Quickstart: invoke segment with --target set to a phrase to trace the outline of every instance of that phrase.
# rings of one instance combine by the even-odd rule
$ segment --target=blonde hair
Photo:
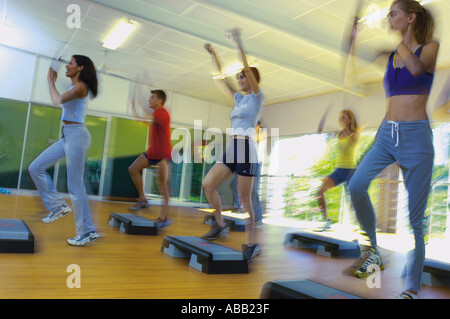
[[[413,28],[414,35],[416,40],[419,44],[426,44],[432,42],[435,28],[435,23],[433,18],[430,12],[423,7],[420,3],[414,0],[397,0],[392,3],[392,5],[399,4],[400,8],[408,14],[414,13],[416,16],[415,22]]]
[[[358,126],[355,115],[354,114],[351,110],[345,109],[341,111],[340,114],[344,114],[348,116],[351,122],[350,121],[349,129],[353,132],[355,132],[358,128]]]

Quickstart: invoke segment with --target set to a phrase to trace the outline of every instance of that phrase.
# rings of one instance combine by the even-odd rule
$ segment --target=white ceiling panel
[[[262,23],[258,21],[253,21],[245,16],[238,15],[232,12],[226,11],[211,5],[208,2],[198,1],[195,7],[185,16],[197,21],[206,24],[208,28],[213,28],[223,33],[227,30],[232,28],[239,27],[245,32],[245,36],[251,36],[260,32],[264,27]]]
[[[274,5],[274,0],[258,0],[258,6],[266,11],[270,11],[287,19],[292,20],[306,12],[311,12],[309,11],[315,10],[316,6],[302,1],[282,0],[277,1],[277,5]],[[252,0],[250,0],[244,0],[248,2]]]
[[[193,6],[193,5],[192,1],[188,0],[145,0],[142,2],[146,2],[149,3],[158,7],[175,13],[176,14],[180,15],[182,14],[191,7]]]

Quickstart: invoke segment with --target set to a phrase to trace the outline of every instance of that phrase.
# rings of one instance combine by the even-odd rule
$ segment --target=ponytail
[[[434,20],[430,12],[423,7],[423,12],[416,13],[416,22],[414,30],[414,34],[418,43],[422,44],[426,44],[432,42],[435,28]]]
[[[419,44],[427,44],[433,41],[434,32],[435,28],[435,23],[433,18],[430,12],[423,7],[420,3],[414,0],[397,0],[392,3],[394,4],[398,3],[400,6],[400,8],[408,14],[414,13],[416,16],[413,32],[416,40]]]
[[[87,85],[94,98],[98,95],[98,83],[96,70],[94,65],[90,58],[82,55],[73,55],[72,57],[74,58],[78,66],[83,66],[79,76],[79,80]]]

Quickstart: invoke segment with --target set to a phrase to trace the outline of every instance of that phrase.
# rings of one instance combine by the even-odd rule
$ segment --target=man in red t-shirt
[[[170,130],[170,115],[164,107],[166,96],[165,92],[161,90],[152,90],[150,100],[149,98],[150,107],[154,112],[150,114],[144,109],[147,118],[151,120],[149,135],[149,145],[147,151],[138,157],[129,168],[129,173],[132,180],[139,193],[139,202],[129,209],[136,211],[149,206],[148,200],[145,196],[142,177],[141,173],[143,169],[152,166],[156,166],[157,174],[157,183],[160,194],[164,198],[164,203],[161,209],[159,217],[155,221],[159,229],[168,226],[169,222],[167,218],[167,213],[169,198],[168,180],[169,174],[169,166],[171,157]],[[135,108],[134,101],[131,102],[133,116],[137,116]]]

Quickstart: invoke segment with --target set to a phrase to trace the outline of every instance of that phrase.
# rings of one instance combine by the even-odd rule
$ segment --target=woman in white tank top
[[[82,246],[99,238],[92,221],[84,183],[85,158],[91,142],[91,137],[85,125],[85,110],[89,93],[96,98],[98,91],[98,84],[95,66],[89,58],[81,55],[74,55],[66,67],[66,76],[71,79],[72,85],[67,92],[60,94],[56,88],[57,72],[50,67],[47,78],[52,102],[55,105],[62,105],[62,114],[61,119],[64,123],[61,139],[49,147],[32,162],[28,169],[46,208],[50,213],[43,219],[43,223],[51,223],[71,213],[72,209],[57,190],[46,169],[61,159],[66,158],[67,162],[67,184],[72,203],[75,218],[76,236],[67,240],[68,244],[76,246]]]

